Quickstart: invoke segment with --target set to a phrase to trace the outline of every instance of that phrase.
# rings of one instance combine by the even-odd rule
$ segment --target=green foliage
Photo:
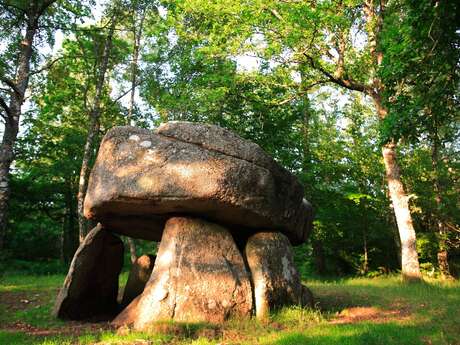
[[[57,26],[64,30],[65,38],[43,73],[33,74],[29,102],[23,121],[12,178],[12,190],[6,252],[1,255],[15,266],[39,273],[58,272],[57,259],[69,263],[77,244],[76,192],[87,128],[88,109],[94,96],[109,16],[116,15],[118,20],[108,71],[109,82],[103,89],[101,126],[98,141],[108,128],[127,123],[126,86],[132,75],[133,29],[139,26],[139,17],[145,14],[139,64],[139,83],[133,122],[148,129],[162,121],[181,120],[215,123],[257,143],[285,167],[298,176],[315,210],[315,229],[310,242],[295,249],[296,263],[303,277],[317,274],[374,276],[400,269],[398,250],[399,241],[385,185],[380,145],[391,138],[402,139],[401,156],[402,175],[410,196],[411,210],[419,238],[418,249],[423,267],[437,268],[437,250],[446,242],[454,271],[460,261],[458,231],[460,221],[458,213],[458,69],[459,47],[455,2],[435,4],[429,1],[401,0],[388,2],[378,48],[383,54],[382,64],[376,67],[369,52],[370,33],[377,23],[366,23],[365,4],[359,0],[308,2],[284,2],[268,0],[220,2],[205,0],[161,1],[107,1],[107,9],[96,23],[85,24],[92,2],[57,1],[43,17],[38,48],[52,43]],[[5,47],[0,54],[0,75],[12,77],[9,61],[14,61],[19,35],[25,24],[21,10],[30,4],[23,1],[1,1],[0,36]],[[385,86],[383,100],[390,112],[383,123],[375,118],[373,106],[365,96],[336,88],[320,70],[365,84],[378,77]],[[344,70],[339,72],[337,56],[340,44],[344,44]],[[447,235],[438,235],[437,225],[440,219],[452,229]],[[138,255],[153,251],[150,243],[138,241]],[[32,68],[38,69],[47,57],[36,54]],[[244,67],[249,55],[257,62],[254,69]],[[443,188],[439,194],[433,189],[434,180]],[[435,143],[438,150],[438,159],[431,159]],[[436,203],[437,194],[441,195],[442,203]]]

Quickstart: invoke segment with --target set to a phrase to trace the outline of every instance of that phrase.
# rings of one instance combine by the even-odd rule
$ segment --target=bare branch
[[[6,114],[9,117],[7,118],[11,118],[12,116],[10,108],[8,106],[5,101],[1,96],[0,98],[0,105],[4,110]],[[3,115],[1,116],[5,118],[5,120],[7,120]]]
[[[65,56],[61,56],[59,57],[54,59],[37,70],[33,71],[30,72],[29,75],[30,76],[41,73],[42,72],[45,70],[50,69],[54,64],[60,60],[61,60],[67,57]]]
[[[311,66],[316,70],[322,73],[329,81],[341,86],[350,90],[362,92],[368,95],[371,91],[369,87],[361,83],[355,81],[351,79],[345,79],[342,77],[336,77],[327,71],[321,66],[315,63],[314,59],[310,56],[304,52],[304,56],[308,59]]]
[[[284,20],[277,10],[273,9],[270,9],[270,11],[274,17],[276,17],[278,20],[283,21],[284,21]]]
[[[121,94],[116,98],[112,101],[112,105],[113,104],[117,102],[129,93],[136,87],[142,84],[144,80],[139,80],[137,83]]]
[[[299,97],[303,96],[309,92],[313,87],[327,83],[330,80],[319,80],[319,81],[312,83],[303,87],[303,88],[300,92],[296,93],[290,97],[287,98],[280,102],[276,103],[277,106],[280,106],[290,102],[298,98]]]
[[[20,91],[16,85],[13,81],[5,77],[0,77],[0,81],[2,82],[11,88],[18,96],[22,96],[22,92],[20,92]]]

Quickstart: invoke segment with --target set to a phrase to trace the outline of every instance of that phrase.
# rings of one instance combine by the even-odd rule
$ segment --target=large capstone
[[[280,166],[256,144],[241,138],[232,132],[213,125],[184,122],[171,122],[162,125],[155,131],[131,127],[117,127],[109,131],[103,139],[95,165],[92,171],[85,203],[85,215],[120,233],[149,240],[160,240],[164,223],[170,216],[181,214],[203,217],[227,226],[233,231],[251,233],[251,229],[275,229],[284,233],[295,244],[305,242],[311,228],[311,205],[303,200],[303,189],[296,177]]]
[[[159,248],[153,272],[141,296],[137,298],[113,321],[114,325],[131,325],[140,330],[147,329],[152,322],[164,320],[173,320],[183,322],[209,322],[214,323],[221,322],[230,317],[250,317],[253,307],[250,279],[243,258],[235,244],[229,231],[223,227],[200,219],[181,217],[173,217],[167,222]]]
[[[118,278],[123,262],[123,243],[118,237],[103,229],[99,225],[90,231],[76,252],[72,261],[63,286],[58,295],[53,311],[54,315],[64,319],[78,320],[96,317],[112,317],[118,310],[117,298],[118,290]]]
[[[302,287],[299,275],[294,265],[292,249],[288,239],[283,234],[276,232],[260,232],[250,237],[247,242],[245,252],[248,265],[251,273],[254,293],[256,312],[256,316],[261,319],[266,318],[272,310],[289,305],[295,305],[310,304],[308,293],[308,289],[304,291]]]

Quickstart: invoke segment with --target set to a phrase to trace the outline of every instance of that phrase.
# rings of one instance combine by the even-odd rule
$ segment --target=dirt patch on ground
[[[49,293],[45,293],[42,291],[39,290],[35,291],[30,291],[26,293],[22,292],[4,292],[0,293],[0,305],[8,312],[14,312],[28,309],[39,306],[45,304],[49,302]]]
[[[334,319],[329,322],[332,324],[347,324],[368,321],[375,323],[381,323],[395,321],[402,321],[410,319],[410,314],[408,310],[404,309],[399,309],[383,310],[379,308],[375,307],[350,307],[342,310]]]
[[[69,321],[65,326],[53,328],[43,328],[35,327],[29,324],[19,321],[7,325],[4,327],[0,328],[3,331],[16,332],[20,332],[35,336],[53,336],[57,335],[68,336],[78,336],[89,333],[100,332],[105,330],[114,329],[107,323],[88,323],[72,321]]]
[[[37,327],[22,321],[18,320],[14,317],[14,313],[21,311],[25,311],[49,305],[50,301],[56,294],[57,289],[49,290],[35,290],[24,292],[10,292],[8,291],[0,293],[0,306],[2,314],[1,321],[0,330],[8,332],[19,332],[36,336],[51,336],[58,335],[79,336],[88,333],[112,329],[108,322],[88,322],[68,321],[64,326],[41,327]]]

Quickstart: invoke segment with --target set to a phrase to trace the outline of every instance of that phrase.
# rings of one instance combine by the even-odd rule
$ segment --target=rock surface
[[[310,289],[304,285],[302,285],[302,289],[301,304],[302,306],[307,307],[314,308],[315,306],[315,302],[314,297]]]
[[[133,127],[116,127],[109,131],[103,139],[90,179],[85,204],[85,216],[103,222],[111,222],[110,228],[131,236],[152,240],[160,240],[165,219],[160,215],[198,215],[219,223],[237,226],[238,231],[245,231],[249,228],[277,229],[285,233],[295,245],[306,240],[311,228],[311,207],[302,202],[303,190],[296,177],[280,166],[257,145],[217,126],[185,122],[171,122],[161,125],[155,132]],[[126,218],[137,219],[137,226],[130,230],[126,228]]]
[[[114,315],[118,309],[117,301],[118,287],[118,277],[122,267],[123,261],[123,243],[118,237],[103,229],[98,225],[88,233],[85,239],[76,252],[73,259],[68,273],[63,286],[58,295],[53,312],[55,316],[65,319],[79,320],[99,316],[107,316]]]
[[[142,293],[146,284],[149,279],[153,269],[155,261],[156,256],[152,255],[142,255],[133,263],[130,271],[126,285],[124,289],[123,296],[121,304],[124,307],[130,303],[138,296]]]
[[[247,262],[251,273],[254,292],[256,315],[259,319],[264,319],[269,315],[270,311],[283,306],[297,304],[303,304],[302,293],[302,287],[299,275],[294,265],[291,246],[288,239],[283,234],[276,232],[260,232],[250,237],[246,245],[245,252]]]
[[[141,296],[133,301],[112,323],[118,326],[125,325],[132,325],[139,330],[147,329],[152,322],[163,320],[173,320],[181,322],[203,322],[219,323],[232,316],[243,317],[250,316],[253,308],[250,279],[242,257],[236,246],[230,233],[223,227],[203,220],[185,217],[173,217],[167,222],[159,248],[153,272]]]

